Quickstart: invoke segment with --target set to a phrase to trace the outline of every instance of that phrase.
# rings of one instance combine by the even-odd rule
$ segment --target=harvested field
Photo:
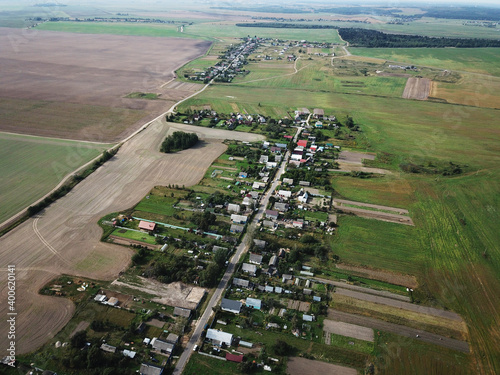
[[[366,341],[374,342],[374,334],[373,329],[353,324],[336,321],[325,319],[323,322],[324,326],[323,329],[327,334],[335,334],[353,338]]]
[[[193,89],[189,86],[170,89],[161,85],[175,77],[173,71],[187,62],[203,54],[210,47],[210,42],[191,39],[68,33],[36,30],[27,34],[23,29],[0,28],[0,42],[2,74],[0,78],[0,103],[1,113],[0,130],[39,135],[86,140],[115,141],[122,139],[147,120],[151,120],[179,100],[192,94]],[[159,94],[162,100],[127,99],[123,97],[132,92],[149,92]],[[165,51],[176,50],[175,54],[165,55]]]
[[[466,323],[412,311],[408,310],[398,309],[388,305],[379,304],[337,294],[333,294],[332,298],[337,309],[348,313],[352,313],[375,318],[392,323],[406,326],[431,332],[460,340],[465,340],[468,336],[468,331]]]
[[[302,375],[306,374],[311,375],[321,375],[325,374],[334,375],[355,375],[358,373],[355,369],[343,366],[328,363],[314,360],[311,360],[299,357],[292,357],[288,359],[287,368],[287,374],[292,375]]]
[[[438,335],[421,330],[391,323],[376,319],[343,312],[329,308],[328,311],[328,318],[334,320],[355,324],[374,329],[388,332],[402,336],[415,339],[466,353],[470,352],[467,342],[466,342]]]
[[[401,98],[407,99],[426,100],[429,95],[431,87],[431,80],[426,78],[418,78],[412,77],[408,79],[404,91]]]
[[[341,282],[318,278],[314,278],[314,280],[318,280],[325,283],[336,286],[336,287],[348,289],[358,291],[364,293],[370,294],[377,295],[398,300],[408,302],[410,302],[410,298],[407,296],[396,294],[391,292],[372,289],[355,285],[352,285],[345,282]]]
[[[418,305],[389,298],[360,292],[337,287],[335,292],[341,295],[366,301],[390,306],[423,314],[426,314],[459,322],[459,323],[463,323],[462,318],[456,313],[430,307]]]
[[[338,161],[341,162],[353,164],[357,164],[362,165],[362,163],[363,159],[374,160],[376,156],[375,154],[365,153],[356,152],[350,151],[342,151],[339,156]]]
[[[414,225],[412,219],[406,214],[410,213],[405,209],[370,204],[340,199],[334,199],[334,206],[343,211],[343,212],[352,213],[358,216],[401,224],[410,225]],[[356,207],[349,207],[351,206],[356,206],[369,208],[373,208],[374,210],[363,209]],[[380,211],[377,210],[389,211],[389,213]]]
[[[373,208],[379,210],[392,211],[401,215],[405,214],[409,214],[409,211],[406,209],[392,207],[379,205],[370,204],[359,202],[347,200],[339,199],[334,199],[334,203],[347,204],[359,206]]]
[[[123,145],[117,155],[79,184],[68,194],[40,213],[38,217],[30,219],[4,236],[0,238],[0,257],[5,264],[15,264],[17,271],[17,287],[19,291],[16,307],[20,312],[17,322],[17,353],[21,354],[34,350],[51,338],[68,322],[74,311],[74,303],[64,298],[42,296],[38,294],[39,289],[60,274],[76,275],[101,280],[113,280],[129,263],[132,252],[126,248],[108,243],[100,242],[102,231],[96,222],[107,213],[122,211],[135,205],[156,185],[175,184],[189,186],[196,184],[204,175],[208,167],[227,147],[219,141],[223,139],[236,139],[248,141],[262,140],[262,136],[251,134],[176,124],[168,125],[163,121],[158,120]],[[180,129],[195,132],[205,141],[196,147],[173,154],[162,154],[157,150],[167,133]],[[6,268],[1,268],[0,298],[7,300]],[[0,338],[0,345],[7,346],[7,335]],[[0,312],[6,314],[7,305],[3,303]],[[1,331],[7,330],[5,320],[0,326]]]
[[[336,264],[336,268],[343,270],[347,270],[352,272],[356,275],[363,277],[387,282],[392,284],[399,285],[414,289],[418,287],[418,282],[414,276],[398,274],[386,271],[375,270],[363,267],[355,266],[344,264]]]

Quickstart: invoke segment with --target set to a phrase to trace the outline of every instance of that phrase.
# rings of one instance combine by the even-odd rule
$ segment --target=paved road
[[[368,317],[361,316],[343,312],[329,308],[328,311],[328,318],[330,319],[363,326],[383,331],[410,338],[419,340],[455,350],[466,353],[470,352],[468,343],[466,342],[431,333],[421,330],[408,327],[403,325],[399,325]],[[400,342],[400,346],[405,344]]]
[[[230,279],[241,257],[249,248],[253,239],[253,234],[257,227],[258,222],[262,219],[271,196],[280,182],[280,177],[284,172],[291,153],[288,150],[269,188],[261,199],[259,207],[252,221],[248,226],[247,231],[233,256],[230,260],[226,271],[210,300],[205,310],[197,323],[193,334],[187,344],[185,349],[180,357],[174,370],[172,375],[180,375],[189,360],[195,346],[200,339],[204,328],[211,316],[213,311],[213,307],[217,306],[221,298],[222,294],[227,287]],[[298,128],[297,132],[294,138],[295,143],[302,129]]]

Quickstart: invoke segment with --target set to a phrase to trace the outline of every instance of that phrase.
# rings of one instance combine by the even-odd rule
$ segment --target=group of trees
[[[417,48],[421,47],[434,48],[452,47],[461,48],[496,47],[500,47],[500,40],[492,39],[464,38],[442,38],[415,35],[389,34],[373,30],[354,28],[339,28],[338,31],[341,37],[353,46],[375,48]]]
[[[166,137],[161,146],[161,152],[169,153],[187,149],[194,146],[199,140],[198,136],[194,133],[187,133],[180,131],[176,131],[171,135]]]
[[[330,25],[308,24],[283,23],[280,22],[256,22],[252,23],[237,23],[236,26],[241,27],[248,27],[271,28],[283,28],[304,29],[337,29],[337,26]]]

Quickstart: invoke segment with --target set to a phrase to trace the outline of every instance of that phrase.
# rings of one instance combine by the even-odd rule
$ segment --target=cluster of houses
[[[215,79],[216,81],[231,82],[235,76],[244,72],[243,65],[247,64],[246,57],[256,49],[260,44],[260,38],[247,38],[244,42],[236,46],[231,47],[225,54],[219,62],[213,66],[206,69],[202,72],[197,72],[186,77],[191,80],[208,82],[212,79]]]

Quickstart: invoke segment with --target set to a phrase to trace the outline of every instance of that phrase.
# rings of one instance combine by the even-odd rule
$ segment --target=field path
[[[469,353],[469,346],[466,342],[431,333],[425,331],[391,323],[376,319],[343,312],[329,308],[328,311],[328,319],[364,326],[374,329],[389,332],[401,336],[419,340],[466,353]],[[412,344],[402,339],[398,344],[400,346]]]
[[[124,247],[100,242],[102,231],[96,223],[103,215],[129,208],[138,202],[153,186],[173,184],[190,186],[197,183],[210,165],[226,148],[221,139],[261,140],[263,136],[177,124],[167,124],[162,116],[123,145],[115,156],[74,188],[69,194],[54,203],[36,217],[30,219],[0,238],[0,297],[2,301],[7,301],[7,265],[16,265],[16,311],[18,312],[16,326],[17,354],[26,353],[36,349],[56,334],[70,319],[74,310],[73,304],[65,298],[42,296],[37,293],[41,287],[56,276],[63,273],[105,280],[113,279],[129,264],[131,251]],[[167,133],[180,129],[196,132],[204,142],[194,148],[173,154],[163,154],[157,151]],[[7,347],[7,335],[0,335],[0,347]],[[5,319],[0,324],[0,332],[7,332],[7,323]],[[0,313],[6,316],[8,306],[2,302]]]

